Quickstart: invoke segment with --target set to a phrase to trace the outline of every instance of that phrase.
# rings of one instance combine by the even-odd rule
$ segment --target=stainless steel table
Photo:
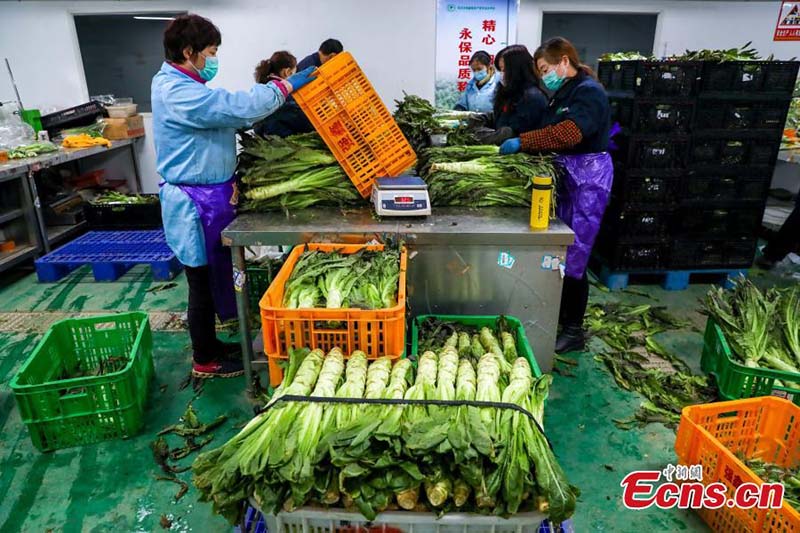
[[[411,315],[433,314],[514,315],[522,321],[541,369],[546,373],[551,370],[563,279],[557,265],[563,261],[566,249],[574,240],[574,234],[562,221],[554,220],[547,231],[535,232],[529,228],[529,210],[525,208],[484,208],[480,209],[438,208],[432,216],[421,218],[377,218],[369,207],[354,210],[310,209],[287,216],[282,213],[241,215],[223,231],[223,244],[232,247],[239,317],[250,317],[245,270],[244,246],[291,245],[309,242],[363,243],[374,239],[380,242],[393,239],[405,241],[409,248],[408,291]],[[267,362],[253,358],[249,320],[240,320],[243,353],[248,390],[252,391],[254,371]]]

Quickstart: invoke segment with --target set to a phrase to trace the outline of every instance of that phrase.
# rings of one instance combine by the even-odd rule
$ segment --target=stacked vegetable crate
[[[729,62],[695,61],[601,61],[598,75],[609,94],[613,122],[619,122],[623,132],[615,139],[615,182],[611,200],[595,250],[605,266],[612,271],[736,269],[750,267],[755,254],[756,242],[799,63],[795,61],[733,61]]]
[[[595,250],[605,266],[618,271],[656,270],[670,268],[670,247],[672,223],[679,196],[681,183],[687,171],[688,155],[691,143],[691,129],[695,108],[694,101],[701,64],[696,62],[621,61],[600,63],[599,78],[609,92],[612,120],[622,127],[622,132],[613,139],[618,148],[612,151],[615,162],[614,187]]]

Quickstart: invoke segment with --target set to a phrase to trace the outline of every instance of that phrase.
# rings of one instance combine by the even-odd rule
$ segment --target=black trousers
[[[579,279],[567,276],[564,279],[561,302],[559,323],[563,326],[573,326],[582,327],[584,317],[588,303],[589,287],[589,281],[585,272],[583,277]]]
[[[795,203],[795,207],[777,233],[768,243],[763,252],[765,257],[772,261],[779,261],[785,257],[788,253],[800,251],[800,193]]]
[[[188,304],[188,318],[189,330],[193,351],[193,360],[198,363],[205,363],[209,362],[219,355],[220,343],[216,337],[215,325],[216,321],[215,310],[211,288],[209,266],[193,267],[184,266],[189,287]]]

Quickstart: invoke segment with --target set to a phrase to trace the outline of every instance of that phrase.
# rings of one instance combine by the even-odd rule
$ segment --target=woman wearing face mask
[[[574,47],[567,39],[556,37],[544,42],[534,54],[537,69],[544,85],[552,94],[547,110],[543,126],[524,133],[503,143],[500,150],[504,155],[521,151],[530,153],[553,152],[564,154],[559,158],[566,171],[560,181],[557,211],[560,218],[572,228],[576,235],[574,244],[568,248],[565,265],[566,269],[561,304],[560,331],[555,348],[557,353],[582,350],[585,344],[583,321],[588,299],[589,284],[586,275],[586,267],[607,204],[613,178],[613,166],[607,150],[610,125],[609,103],[604,89],[595,79],[591,69],[582,64]]]
[[[492,111],[495,94],[499,83],[499,77],[496,73],[489,54],[484,51],[476,51],[470,60],[470,65],[473,75],[459,101],[454,108],[455,110],[488,113]]]
[[[193,14],[176,17],[164,32],[165,62],[153,79],[151,89],[154,138],[158,172],[162,179],[160,197],[167,242],[185,268],[189,288],[188,319],[194,359],[192,374],[197,377],[230,377],[242,374],[242,361],[236,345],[221,343],[215,336],[215,312],[223,321],[236,316],[230,253],[221,246],[220,233],[234,218],[237,198],[233,177],[236,161],[236,130],[250,125],[272,113],[284,103],[289,94],[311,81],[312,68],[281,80],[255,85],[250,91],[233,93],[220,88],[210,88],[205,85],[216,75],[218,67],[217,52],[222,40],[219,30],[208,19]]]
[[[538,82],[533,64],[533,59],[526,46],[521,45],[512,45],[500,51],[496,58],[497,69],[501,72],[502,82],[497,91],[493,107],[494,115],[494,126],[498,133],[506,133],[503,140],[540,127],[544,118],[547,106],[547,99],[538,87]]]
[[[255,133],[263,137],[270,135],[276,135],[282,137],[286,137],[291,135],[310,132],[314,130],[313,126],[295,100],[289,95],[285,104],[276,111],[253,126]],[[292,54],[286,51],[277,51],[270,58],[262,61],[256,67],[254,75],[256,83],[265,84],[273,81],[278,82],[287,79],[297,72],[297,60]]]

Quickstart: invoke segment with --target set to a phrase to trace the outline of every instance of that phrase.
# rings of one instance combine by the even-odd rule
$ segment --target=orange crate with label
[[[800,463],[800,407],[787,400],[771,396],[691,406],[683,410],[675,444],[676,452],[681,465],[703,465],[703,484],[722,482],[727,488],[727,499],[733,498],[736,488],[744,482],[760,485],[764,482],[738,458],[737,454],[750,459],[757,459],[783,467],[796,468]],[[724,506],[719,509],[703,509],[696,511],[714,531],[729,533],[759,532],[796,533],[800,531],[800,513],[785,502],[780,509],[741,508]]]
[[[384,249],[384,245],[361,245],[308,243],[294,248],[262,298],[259,305],[261,314],[264,349],[268,361],[270,384],[276,387],[282,380],[283,374],[280,361],[287,360],[289,349],[307,347],[327,351],[338,346],[348,355],[357,349],[365,352],[369,360],[384,356],[398,358],[404,353],[405,345],[406,279],[407,251],[405,247],[401,248],[399,282],[396,305],[392,308],[368,310],[349,308],[332,309],[324,308],[286,309],[283,305],[285,286],[302,254],[307,250],[336,251],[344,255],[356,253],[362,250],[377,251]]]
[[[362,196],[366,199],[371,193],[371,189],[376,177],[397,176],[412,166],[416,160],[416,155],[394,119],[350,53],[342,52],[318,68],[315,80],[295,92],[293,96]]]

